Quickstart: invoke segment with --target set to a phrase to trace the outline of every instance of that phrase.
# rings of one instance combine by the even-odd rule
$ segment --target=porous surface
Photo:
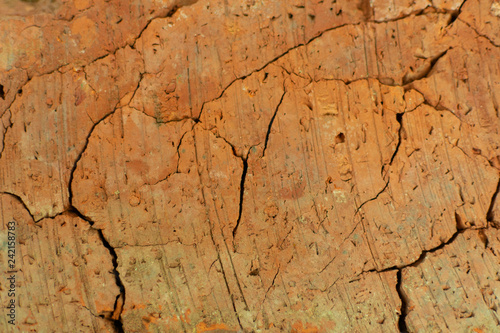
[[[16,221],[17,310],[15,327],[2,315],[0,330],[7,332],[430,332],[492,332],[499,329],[500,225],[499,172],[500,168],[500,2],[488,0],[444,1],[324,1],[120,0],[36,1],[0,0],[0,42],[0,236],[6,248],[9,221]],[[0,258],[1,271],[10,276],[6,249]],[[3,279],[0,283],[0,302],[9,303]]]

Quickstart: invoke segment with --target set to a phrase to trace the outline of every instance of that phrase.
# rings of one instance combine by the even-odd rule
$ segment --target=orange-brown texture
[[[0,1],[0,206],[2,242],[7,240],[7,221],[18,222],[18,303],[16,327],[12,327],[2,315],[0,329],[6,332],[366,332],[491,332],[499,329],[499,253],[500,87],[500,2],[488,0],[348,1],[317,0],[279,1],[142,0]],[[0,302],[9,302],[1,281]],[[8,272],[5,254],[0,261],[3,272]]]

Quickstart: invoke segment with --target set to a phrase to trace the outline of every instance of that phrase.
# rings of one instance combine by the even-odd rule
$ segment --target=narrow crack
[[[500,45],[495,43],[493,40],[491,40],[489,36],[482,34],[474,27],[469,23],[460,18],[457,18],[457,19],[465,24],[471,29],[479,36],[485,39],[491,44],[496,47],[500,47]]]
[[[208,101],[203,102],[202,105],[200,115],[203,110],[205,104],[219,99],[223,96],[227,89],[231,87],[237,81],[245,79],[253,74],[262,70],[269,65],[284,57],[294,50],[308,45],[317,39],[321,38],[325,34],[332,31],[343,28],[347,26],[359,26],[367,23],[382,24],[393,22],[397,22],[408,18],[416,15],[422,12],[421,10],[410,13],[404,16],[387,20],[379,21],[371,20],[373,21],[362,21],[354,23],[347,23],[326,29],[320,32],[315,36],[304,42],[291,47],[282,53],[274,57],[263,65],[251,71],[247,74],[243,75],[239,77],[235,77],[225,88],[223,88],[220,94],[214,98]],[[370,77],[362,78],[345,82],[347,84],[358,80],[369,79]]]
[[[77,157],[71,170],[69,179],[68,184],[68,193],[69,197],[68,198],[70,209],[73,209],[76,213],[77,209],[73,205],[73,190],[72,186],[74,178],[74,174],[76,170],[78,164],[87,148],[89,144],[90,138],[97,125],[98,125],[103,121],[115,113],[116,109],[109,113],[98,121],[93,124],[86,138],[85,143],[81,151]],[[81,213],[77,213],[82,216],[83,216]],[[84,219],[88,220],[87,218]]]
[[[30,210],[29,210],[27,206],[24,202],[21,197],[11,192],[6,191],[2,191],[0,194],[5,194],[10,195],[16,199],[17,201],[21,203],[24,208],[28,213],[34,222],[36,222],[36,221]]]
[[[104,247],[107,248],[112,258],[113,268],[112,274],[114,275],[116,285],[119,287],[120,293],[116,298],[114,305],[114,309],[113,314],[111,318],[104,318],[112,321],[117,333],[124,333],[123,325],[121,321],[121,314],[123,306],[125,299],[125,289],[120,277],[119,273],[117,270],[118,265],[117,260],[118,258],[115,250],[104,237],[102,230],[93,228],[93,223],[90,219],[86,217],[80,212],[71,204],[70,205],[66,212],[72,213],[84,220],[90,224],[91,228],[97,231],[100,239],[102,242]],[[33,216],[23,201],[18,195],[8,192],[0,192],[1,193],[13,196],[16,200],[20,202],[31,217],[35,221]]]
[[[450,47],[444,51],[435,56],[431,57],[430,56],[430,61],[428,65],[424,67],[425,68],[420,71],[416,73],[408,74],[408,73],[404,75],[402,82],[403,85],[408,85],[415,81],[419,80],[423,78],[427,78],[431,73],[439,59],[440,59],[445,56],[448,51],[453,48]]]
[[[225,271],[224,266],[220,257],[220,255],[218,252],[218,256],[217,260],[218,260],[221,267],[221,270],[226,287],[232,304],[233,310],[239,326],[241,330],[243,328],[236,305],[234,298],[234,295],[233,295],[229,286],[229,283],[227,279]],[[211,235],[213,243],[216,244],[214,239],[213,237],[212,230],[210,230]]]
[[[373,197],[367,200],[360,204],[356,210],[354,215],[353,218],[354,219],[359,212],[363,206],[369,202],[376,200],[388,187],[389,185],[389,180],[388,180],[383,188]]]
[[[174,5],[167,13],[166,15],[159,16],[151,18],[147,23],[144,28],[142,28],[137,37],[133,38],[133,42],[127,42],[123,45],[117,47],[112,51],[102,55],[89,60],[89,61],[82,65],[78,66],[84,69],[90,65],[109,56],[115,55],[119,50],[123,49],[128,46],[135,49],[135,45],[137,41],[150,24],[154,20],[173,16],[179,8],[184,6]],[[41,72],[34,74],[29,72],[25,70],[28,79],[23,82],[18,90],[22,91],[24,87],[32,81],[32,79],[54,74],[56,72],[63,73],[59,71],[64,67],[72,65],[74,62],[70,61],[51,69]],[[17,93],[13,100],[10,104],[5,110],[9,109],[15,101],[18,95]],[[196,1],[188,4],[191,5],[196,3]]]
[[[271,131],[273,124],[278,112],[279,108],[281,105],[283,101],[286,91],[285,82],[283,82],[283,93],[276,107],[273,115],[269,123],[268,128],[266,134],[263,151],[262,154],[262,158],[263,156],[264,158],[267,147]]]
[[[138,40],[141,38],[143,34],[148,28],[153,21],[159,19],[163,19],[171,17],[181,8],[185,6],[186,5],[174,4],[170,10],[164,15],[157,16],[150,19],[143,28],[138,35],[134,40],[133,44],[129,45],[134,49],[136,48],[137,39]],[[188,5],[192,5],[196,3],[198,1],[194,1],[194,2],[188,4]]]

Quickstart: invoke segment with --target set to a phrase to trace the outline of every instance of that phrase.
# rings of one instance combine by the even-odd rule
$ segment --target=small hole
[[[21,90],[20,88],[18,91],[18,94],[22,94],[23,92],[22,88]]]
[[[339,133],[335,138],[335,143],[344,143],[345,141],[345,135],[343,133]]]
[[[313,21],[315,20],[315,15],[311,14],[308,14],[308,16],[312,22]]]
[[[293,18],[293,14],[289,13],[288,14],[288,18],[291,19]]]

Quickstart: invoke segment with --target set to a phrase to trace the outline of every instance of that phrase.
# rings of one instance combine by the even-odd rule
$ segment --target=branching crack
[[[250,73],[237,77],[233,80],[224,88],[220,94],[211,100],[205,101],[202,105],[201,109],[202,111],[205,104],[219,99],[223,96],[227,89],[231,87],[236,81],[243,80],[253,74],[262,70],[269,65],[284,57],[294,50],[304,46],[308,45],[317,39],[321,37],[326,33],[349,26],[358,26],[363,24],[366,22],[359,22],[355,23],[347,23],[337,26],[326,29],[314,36],[304,43],[300,43],[288,49],[282,53],[276,56],[270,60],[260,67],[251,71]],[[415,14],[414,12],[402,17],[388,20],[380,21],[370,21],[376,24],[380,24],[399,21],[407,18]],[[366,77],[361,79],[367,79]],[[352,81],[348,81],[349,83]]]
[[[111,319],[113,322],[116,332],[120,333],[124,332],[121,316],[122,311],[125,300],[125,289],[117,269],[118,265],[117,260],[118,258],[115,250],[109,243],[104,236],[102,230],[93,228],[98,231],[99,237],[103,244],[103,246],[107,248],[112,258],[113,270],[112,272],[115,277],[115,284],[119,287],[120,293],[116,298],[114,306],[114,310]],[[75,161],[72,169],[70,175],[68,188],[69,194],[69,207],[68,211],[72,212],[82,219],[86,221],[93,227],[94,222],[89,218],[83,215],[73,204],[73,190],[72,186],[76,169],[79,161],[80,161],[90,142],[90,138],[96,127],[98,125],[103,121],[114,114],[116,111],[120,102],[119,101],[113,110],[98,121],[94,123],[89,132],[86,139],[85,144]],[[132,97],[134,96],[140,84],[141,80],[140,79],[133,93]]]

